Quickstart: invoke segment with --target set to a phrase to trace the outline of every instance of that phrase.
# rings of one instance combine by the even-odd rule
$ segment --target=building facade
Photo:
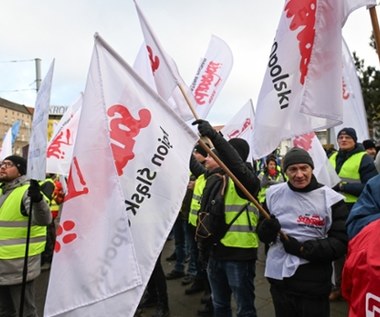
[[[1,98],[0,99],[0,148],[1,148],[4,136],[16,121],[20,121],[20,129],[13,147],[13,153],[22,156],[26,156],[25,149],[27,149],[26,145],[28,145],[30,139],[34,108],[29,107]],[[49,107],[49,117],[47,130],[48,136],[49,141],[54,133],[54,129],[69,106],[57,106],[53,105]]]
[[[13,153],[18,155],[22,155],[22,148],[29,143],[31,129],[32,119],[32,110],[34,109],[29,108],[24,105],[18,104],[2,98],[0,98],[0,142],[1,146],[5,135],[15,122],[19,120],[20,122],[20,127],[18,135],[15,142],[13,146]]]

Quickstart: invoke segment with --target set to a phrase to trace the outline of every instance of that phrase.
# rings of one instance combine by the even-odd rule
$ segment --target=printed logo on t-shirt
[[[325,225],[325,220],[318,215],[314,215],[309,213],[305,213],[304,215],[300,215],[297,220],[297,223],[302,224],[306,226],[318,228],[323,228]]]

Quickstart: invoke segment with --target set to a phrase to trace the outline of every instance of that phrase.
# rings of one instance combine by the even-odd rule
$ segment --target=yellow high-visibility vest
[[[25,185],[15,188],[6,199],[0,208],[0,259],[10,259],[23,258],[25,255],[26,241],[28,222],[28,217],[22,215],[21,210],[22,197],[30,185],[25,183]],[[46,226],[32,225],[30,235],[29,256],[37,255],[43,252],[45,248],[46,238]]]
[[[343,182],[356,183],[361,183],[359,170],[362,159],[366,152],[362,151],[364,152],[355,153],[344,162],[340,171],[338,174],[340,178],[341,178]],[[358,197],[347,193],[342,193],[345,197],[344,201],[347,203],[355,203],[358,199]],[[336,166],[336,159],[338,152],[334,152],[329,159],[335,170]]]
[[[247,207],[249,211],[243,211],[237,219],[233,223],[225,235],[221,240],[222,244],[227,247],[250,248],[257,248],[259,245],[259,240],[256,232],[256,228],[258,221],[258,210],[247,200],[240,197],[237,193],[233,181],[229,178],[225,199],[225,220],[226,224],[230,223],[243,207],[249,203]]]
[[[195,227],[197,226],[198,213],[200,209],[201,201],[202,194],[206,184],[206,181],[205,174],[201,174],[196,180],[194,186],[193,194],[190,207],[189,219],[189,223]]]

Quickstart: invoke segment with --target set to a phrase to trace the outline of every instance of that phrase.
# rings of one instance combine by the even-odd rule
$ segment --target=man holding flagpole
[[[21,305],[21,297],[23,278],[23,274],[28,217],[32,217],[28,258],[28,268],[26,281],[23,311],[25,315],[32,317],[37,316],[34,295],[34,279],[39,276],[41,269],[40,258],[45,246],[46,236],[46,227],[51,221],[51,215],[49,207],[43,198],[37,181],[29,181],[26,176],[27,161],[20,156],[12,155],[5,158],[0,165],[0,181],[2,184],[0,190],[0,303],[0,316],[4,317],[19,316],[19,309]]]
[[[211,287],[212,301],[215,316],[232,317],[231,304],[232,293],[237,305],[237,317],[257,317],[256,310],[254,303],[255,297],[254,288],[255,266],[259,241],[256,231],[256,225],[258,221],[258,214],[257,210],[232,180],[228,178],[221,208],[217,210],[227,227],[227,231],[222,233],[218,238],[205,253],[209,252],[207,271],[208,278]],[[260,189],[260,182],[252,168],[246,161],[250,151],[248,143],[244,139],[235,138],[228,141],[213,129],[209,122],[202,120],[197,120],[192,124],[198,124],[198,130],[201,136],[209,138],[214,146],[218,156],[249,192],[252,196],[256,197]],[[217,186],[217,182],[212,182],[212,177],[208,177],[203,191],[200,205],[202,210],[204,206],[215,204],[212,196],[208,194]],[[214,159],[208,155],[205,166],[210,170],[218,168]]]
[[[331,288],[332,261],[344,255],[347,249],[348,238],[346,233],[345,224],[348,212],[342,195],[335,192],[328,186],[320,184],[313,174],[314,163],[308,152],[303,149],[294,147],[283,158],[283,170],[287,177],[287,182],[272,186],[267,190],[264,205],[271,215],[269,219],[265,218],[259,223],[257,231],[261,241],[270,245],[266,260],[265,275],[268,279],[276,317],[330,317],[329,296]]]

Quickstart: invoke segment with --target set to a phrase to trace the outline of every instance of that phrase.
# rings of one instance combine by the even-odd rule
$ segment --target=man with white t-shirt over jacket
[[[348,212],[342,195],[326,186],[319,184],[313,173],[314,164],[308,152],[299,148],[292,148],[285,156],[283,160],[283,170],[288,178],[287,182],[272,186],[267,190],[264,206],[271,214],[271,218],[261,220],[258,227],[258,234],[261,241],[270,244],[266,261],[265,275],[268,279],[276,315],[276,317],[326,317],[330,316],[329,297],[331,287],[332,261],[340,257],[346,253],[348,240],[345,227],[345,222]]]

